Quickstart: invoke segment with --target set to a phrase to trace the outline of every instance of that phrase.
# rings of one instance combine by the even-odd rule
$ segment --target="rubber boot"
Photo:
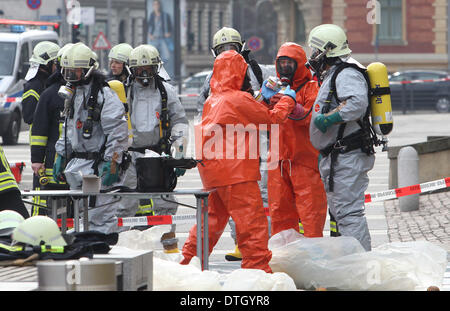
[[[233,253],[228,253],[225,255],[225,259],[228,261],[241,261],[242,259],[242,255],[238,247],[238,245],[235,245],[235,249]]]
[[[167,232],[169,233],[164,233],[161,238],[161,242],[163,246],[164,250],[164,253],[179,253],[179,248],[178,250],[177,243],[178,239],[175,236],[175,232]]]

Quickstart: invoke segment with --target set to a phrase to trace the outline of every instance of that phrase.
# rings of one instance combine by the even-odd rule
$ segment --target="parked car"
[[[199,72],[186,78],[182,83],[181,88],[180,100],[186,110],[196,111],[198,96],[205,80],[212,70],[207,70],[205,71]]]
[[[0,128],[0,136],[2,136],[4,145],[13,145],[17,144],[19,135],[22,125],[22,121],[21,100],[23,92],[24,79],[27,73],[29,66],[29,62],[33,49],[37,43],[46,40],[58,43],[58,36],[56,32],[44,30],[36,30],[22,31],[20,27],[18,32],[0,32]]]
[[[392,109],[395,110],[435,110],[438,112],[450,112],[450,75],[446,71],[430,70],[406,70],[391,74],[389,77],[391,93]]]

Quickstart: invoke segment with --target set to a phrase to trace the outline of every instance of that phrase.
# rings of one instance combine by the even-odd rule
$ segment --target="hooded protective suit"
[[[155,80],[151,79],[150,85],[145,87],[138,82],[134,82],[130,87],[130,116],[133,133],[133,141],[130,149],[130,153],[132,157],[132,163],[126,173],[126,185],[131,188],[137,188],[136,159],[145,156],[145,149],[151,149],[156,148],[160,139],[160,122],[159,117],[161,113],[162,106],[160,90],[155,86]],[[185,111],[178,98],[174,87],[168,83],[163,81],[163,85],[167,93],[167,105],[170,122],[170,139],[173,143],[178,140],[183,140],[188,141],[188,121],[186,117]],[[173,202],[167,202],[160,198],[152,198],[153,204],[151,207],[156,215],[172,215],[176,214],[178,205],[174,195],[169,195],[167,199]],[[177,240],[172,240],[163,241],[163,245],[169,245],[176,244]],[[170,231],[175,233],[175,224]]]
[[[327,155],[321,160],[319,169],[327,192],[327,198],[330,211],[336,221],[340,235],[352,236],[359,240],[367,251],[371,251],[371,239],[366,219],[364,215],[364,194],[368,186],[368,172],[374,167],[375,155],[368,155],[359,149],[344,153],[339,153],[334,168],[334,191],[329,191],[329,181],[331,156]],[[341,102],[347,102],[338,113],[346,125],[343,134],[344,138],[360,130],[357,121],[363,118],[368,106],[368,87],[363,74],[352,68],[345,68],[336,77],[336,91],[339,101],[333,96],[331,101],[330,110],[336,109]],[[310,138],[312,143],[317,149],[322,150],[336,142],[340,124],[334,124],[324,133],[317,128],[313,121],[321,112],[329,93],[331,78],[336,68],[335,64],[326,73],[313,108],[310,129]],[[361,65],[351,58],[346,62],[354,62]]]
[[[102,105],[99,121],[93,121],[92,137],[88,139],[83,137],[83,126],[88,116],[87,102],[93,82],[81,85],[76,88],[73,100],[73,117],[68,117],[63,127],[62,134],[55,146],[58,156],[66,158],[75,152],[81,154],[100,152],[104,145],[104,155],[97,168],[100,175],[105,164],[113,159],[114,154],[118,154],[117,164],[121,164],[123,152],[127,149],[128,129],[124,107],[117,95],[108,87],[103,86],[98,93],[97,102]],[[116,198],[97,195],[94,208],[89,211],[89,229],[107,233],[119,231],[117,224],[117,215],[120,210],[126,210],[125,205],[131,204],[126,200],[120,200],[118,203]],[[72,190],[81,189],[82,183],[82,175],[94,174],[93,164],[95,160],[79,157],[73,157],[66,166],[64,172],[66,179]],[[101,185],[103,189],[122,185],[123,176],[119,176],[119,180],[110,186]],[[134,216],[135,211],[127,216]]]
[[[275,107],[271,110],[255,100],[252,95],[247,92],[241,91],[248,66],[243,57],[235,51],[222,52],[215,60],[211,82],[211,94],[205,104],[201,123],[196,126],[196,158],[204,160],[203,165],[198,166],[203,185],[207,189],[216,189],[209,196],[209,207],[208,211],[209,223],[209,251],[210,253],[223,232],[230,215],[236,223],[237,242],[243,257],[242,268],[251,268],[260,269],[271,272],[268,264],[271,258],[271,252],[267,249],[268,235],[268,225],[257,181],[261,178],[259,168],[259,150],[256,143],[260,124],[280,123],[285,121],[294,106],[294,100],[288,96],[283,96]],[[184,264],[188,263],[196,253],[196,225],[191,230],[188,238],[183,248]],[[241,135],[239,127],[245,131],[249,129],[249,135]],[[244,156],[239,156],[239,152],[245,152]]]
[[[305,237],[322,237],[323,229],[326,218],[327,206],[325,190],[321,180],[317,162],[319,153],[312,145],[309,139],[309,126],[311,118],[310,112],[305,119],[299,120],[288,119],[285,123],[280,125],[279,164],[275,169],[269,170],[268,179],[269,209],[272,223],[271,230],[272,235],[291,228],[298,231],[298,220],[300,219],[303,226]],[[297,103],[302,105],[306,114],[313,106],[318,90],[318,83],[312,80],[311,72],[304,66],[307,60],[304,50],[300,45],[288,42],[282,45],[278,51],[277,58],[288,57],[296,61],[297,67],[290,84],[292,90],[296,90],[296,97]],[[281,75],[277,70],[278,78]]]

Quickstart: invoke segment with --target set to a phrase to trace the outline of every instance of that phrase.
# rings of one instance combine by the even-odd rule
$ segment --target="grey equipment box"
[[[134,250],[122,247],[113,247],[108,254],[95,254],[93,259],[110,259],[120,261],[122,262],[122,280],[118,284],[118,290],[129,291],[146,290],[153,291],[153,251],[149,250]]]

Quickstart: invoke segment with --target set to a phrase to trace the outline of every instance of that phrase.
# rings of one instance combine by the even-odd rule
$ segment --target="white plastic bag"
[[[237,269],[227,275],[222,288],[225,291],[289,291],[296,290],[296,287],[292,278],[285,273],[278,272],[273,274],[264,272],[266,271],[255,269]]]
[[[116,245],[126,247],[131,249],[144,250],[154,250],[162,247],[160,240],[163,233],[170,231],[170,225],[161,225],[152,227],[143,231],[133,229],[131,230],[120,232],[118,241]]]
[[[365,252],[359,242],[354,238],[341,236],[334,238],[303,238],[283,244],[272,244],[272,258],[270,265],[273,271],[285,272],[294,279],[297,288],[311,289],[320,287],[343,290],[418,290],[425,289],[429,286],[434,285],[439,287],[442,283],[447,263],[447,252],[442,248],[426,241],[398,242],[385,244],[369,252]],[[292,237],[292,233],[279,232],[283,237],[276,237],[277,241],[288,241],[287,235]]]
[[[182,265],[176,262],[164,260],[159,258],[153,258],[153,290],[158,291],[218,291],[222,289],[220,282],[220,274],[214,271],[207,271],[209,270],[201,271],[195,264]]]

